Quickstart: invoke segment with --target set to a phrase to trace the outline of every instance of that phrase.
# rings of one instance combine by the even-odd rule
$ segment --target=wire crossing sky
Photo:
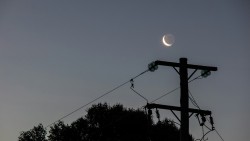
[[[250,50],[250,16],[250,2],[246,0],[197,1],[193,0],[183,2],[170,0],[161,0],[155,1],[145,0],[131,1],[133,0],[119,1],[115,0],[101,1],[93,0],[89,1],[47,0],[38,1],[24,0],[0,0],[0,140],[9,141],[17,140],[20,132],[29,130],[40,123],[47,125],[84,104],[89,102],[118,85],[123,81],[134,77],[136,73],[147,69],[148,64],[156,60],[176,62],[182,57],[188,58],[188,63],[200,65],[214,66],[218,67],[218,71],[212,73],[209,77],[190,83],[189,88],[193,96],[201,109],[212,111],[216,128],[225,141],[246,140],[250,138],[248,132],[250,115],[249,106],[250,58],[249,54]],[[159,67],[157,71],[146,73],[134,80],[135,90],[150,102],[172,90],[179,87],[179,77],[173,68]],[[112,95],[106,95],[93,103],[106,102],[112,105],[119,103],[130,108],[139,108],[145,104],[145,100],[134,93],[128,85],[114,91]],[[155,102],[179,107],[179,90],[177,89],[170,95],[164,96]],[[196,139],[201,138],[201,128],[193,116],[190,120],[190,132]],[[92,105],[88,105],[83,109],[64,119],[65,123],[70,123],[86,114],[85,110]],[[162,42],[162,36],[170,34],[175,37],[174,44],[166,49]],[[221,140],[214,131],[205,136],[210,140],[217,141]],[[161,118],[167,117],[174,119],[171,113],[160,110]],[[190,101],[190,107],[194,106]],[[201,73],[197,71],[197,76]]]
[[[96,101],[107,95],[120,88],[128,83],[132,80],[133,80],[147,72],[149,71],[147,70],[145,71],[144,71],[141,73],[140,73],[134,77],[130,79],[130,80],[123,83],[110,90],[94,99],[80,107],[75,110],[74,110],[71,112],[65,115],[51,124],[50,123],[47,127],[46,125],[46,128],[56,123],[57,122],[62,120],[76,112],[82,109]]]

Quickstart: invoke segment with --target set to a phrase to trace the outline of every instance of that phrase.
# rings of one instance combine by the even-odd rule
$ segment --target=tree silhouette
[[[20,141],[47,141],[46,138],[46,131],[43,126],[42,124],[38,124],[40,125],[36,126],[32,129],[30,131],[22,132],[21,133],[18,139]]]
[[[153,123],[151,116],[149,116],[142,110],[128,109],[119,104],[112,106],[110,106],[106,103],[103,104],[98,104],[93,106],[87,110],[87,115],[78,119],[69,125],[67,125],[60,121],[50,127],[49,136],[45,140],[46,132],[42,125],[40,124],[29,131],[21,133],[18,141],[179,141],[179,130],[172,121],[166,119],[160,122]],[[186,141],[193,141],[192,136]]]

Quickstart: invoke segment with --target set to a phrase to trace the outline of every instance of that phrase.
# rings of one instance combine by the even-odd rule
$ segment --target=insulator
[[[216,129],[214,127],[214,122],[212,117],[210,115],[210,123],[212,126],[212,130]]]
[[[201,118],[203,123],[207,122],[206,121],[206,120],[205,116],[201,116],[203,117]]]
[[[160,120],[160,116],[159,111],[160,110],[156,109],[156,115],[159,120]]]
[[[196,114],[196,116],[201,127],[202,126],[204,125],[200,122],[199,115],[200,114]]]
[[[150,108],[148,111],[148,115],[151,116],[152,114],[152,110]]]
[[[210,74],[211,76],[211,72],[208,70],[202,70],[201,72],[201,76],[205,78],[209,76]]]
[[[153,72],[158,69],[158,66],[154,63],[156,62],[153,62],[149,64],[148,67],[149,71]]]
[[[214,125],[213,117],[210,116],[210,121],[211,125]]]
[[[200,126],[203,126],[205,124],[206,120],[205,116],[202,114],[201,113],[201,117],[202,123],[201,121]]]
[[[132,79],[130,80],[131,86],[131,88],[134,88],[134,80]]]

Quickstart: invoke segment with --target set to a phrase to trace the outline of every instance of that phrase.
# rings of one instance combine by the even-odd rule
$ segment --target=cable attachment
[[[159,123],[160,121],[160,114],[158,109],[156,107],[156,116],[158,120]]]
[[[206,121],[206,119],[204,115],[202,113],[202,115],[198,114],[196,114],[196,116],[200,125],[200,126],[204,126]],[[201,116],[201,120],[199,119],[199,115]]]
[[[215,130],[213,118],[210,114],[210,118],[209,116],[210,120],[210,123],[212,127],[212,130]]]
[[[134,80],[132,78],[130,81],[131,85],[131,87],[129,88],[134,88]]]
[[[200,125],[201,127],[202,125],[199,118],[199,114],[196,114],[196,117]]]
[[[149,64],[148,65],[148,70],[152,72],[153,72],[158,69],[158,65],[154,62],[153,62]]]
[[[202,114],[201,117],[202,121],[201,126],[203,126],[205,124],[206,120],[205,116]]]
[[[211,75],[211,71],[207,70],[202,70],[201,72],[201,76],[204,78],[209,77],[207,76]]]

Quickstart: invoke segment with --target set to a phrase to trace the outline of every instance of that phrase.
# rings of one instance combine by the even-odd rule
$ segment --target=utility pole
[[[150,71],[154,71],[158,69],[158,65],[165,66],[169,66],[174,68],[180,76],[180,107],[156,104],[147,104],[147,106],[146,107],[150,109],[155,108],[166,109],[171,110],[171,112],[175,115],[178,120],[179,118],[174,114],[173,110],[178,111],[180,111],[180,117],[181,115],[180,122],[181,122],[180,129],[180,141],[188,141],[189,137],[189,117],[194,113],[200,114],[203,115],[211,115],[211,111],[206,111],[198,109],[193,109],[189,108],[189,99],[188,80],[195,74],[197,70],[202,70],[205,72],[204,75],[205,75],[211,71],[217,71],[217,67],[204,66],[198,65],[188,64],[187,62],[187,58],[180,58],[179,63],[162,61],[158,61],[158,60],[153,62],[148,66]],[[188,69],[194,69],[193,73],[189,76],[188,75]],[[179,71],[175,68],[179,67]],[[191,112],[191,115],[188,114]]]
[[[179,69],[180,77],[180,88],[181,92],[180,97],[180,107],[184,109],[181,112],[181,126],[180,131],[181,129],[180,136],[180,141],[183,141],[188,139],[189,135],[189,114],[188,110],[189,106],[188,85],[188,78],[187,63],[187,59],[185,58],[180,58],[180,65]]]

